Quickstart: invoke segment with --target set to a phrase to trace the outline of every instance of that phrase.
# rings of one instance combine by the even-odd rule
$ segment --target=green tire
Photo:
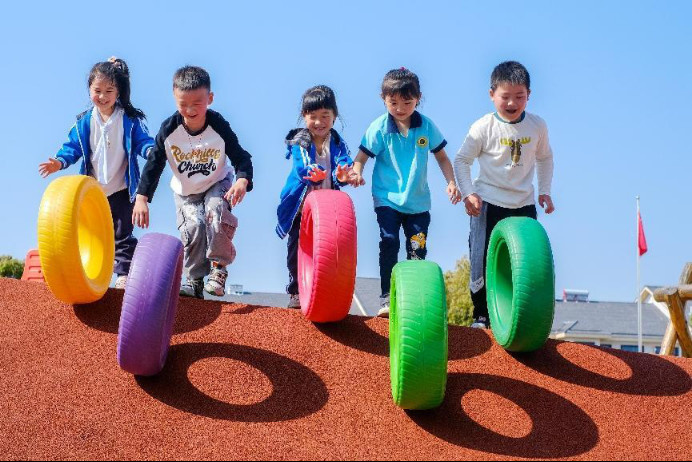
[[[433,262],[417,260],[401,261],[394,267],[391,280],[389,329],[390,347],[390,374],[393,399],[396,405],[404,409],[421,410],[438,407],[444,399],[447,379],[448,340],[446,294],[443,274],[439,266]]]
[[[544,345],[550,333],[554,315],[555,297],[555,282],[552,252],[547,233],[537,220],[524,217],[510,217],[499,222],[492,232],[489,243],[486,268],[487,302],[492,332],[497,342],[506,350],[514,352],[527,352],[537,350]]]

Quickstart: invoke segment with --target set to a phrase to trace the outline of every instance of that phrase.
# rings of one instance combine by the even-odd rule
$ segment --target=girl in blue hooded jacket
[[[287,263],[289,274],[289,284],[286,289],[290,297],[288,308],[300,308],[298,293],[297,265],[298,245],[302,208],[305,198],[311,191],[319,189],[331,189],[338,190],[347,183],[358,187],[364,181],[355,179],[351,168],[353,163],[347,145],[333,127],[338,111],[334,92],[327,86],[320,85],[307,89],[302,98],[301,114],[307,128],[290,130],[286,138],[287,149],[286,158],[292,158],[293,165],[280,196],[280,203],[277,210],[278,220],[276,231],[280,238],[288,236],[287,249],[288,247]]]
[[[133,106],[130,100],[130,79],[127,64],[121,59],[111,58],[107,61],[97,63],[92,67],[88,80],[89,95],[94,107],[79,115],[68,135],[68,139],[56,155],[39,165],[39,174],[44,178],[75,163],[81,159],[80,174],[92,176],[98,181],[108,198],[113,220],[115,240],[115,259],[114,272],[117,276],[115,287],[124,289],[137,241],[133,234],[132,214],[140,173],[137,157],[146,158],[150,149],[154,147],[155,142],[149,134],[143,121],[145,117],[144,113]]]

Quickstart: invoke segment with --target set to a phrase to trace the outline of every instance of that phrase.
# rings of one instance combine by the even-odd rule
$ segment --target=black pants
[[[483,273],[485,276],[488,249],[490,236],[495,226],[503,219],[510,217],[529,217],[535,219],[537,218],[537,212],[535,204],[516,209],[510,209],[487,203],[486,222],[486,233],[483,259],[484,269]],[[474,319],[481,317],[488,318],[487,296],[486,285],[484,284],[482,289],[475,293],[471,291],[471,296],[474,307]]]
[[[134,226],[132,223],[132,216],[134,205],[130,200],[128,189],[124,189],[108,196],[113,221],[115,242],[115,258],[114,273],[119,276],[128,274],[135,249],[138,241],[133,235]]]
[[[400,245],[400,230],[402,226],[406,240],[406,251],[408,260],[414,259],[425,260],[427,253],[427,238],[430,221],[430,213],[426,212],[415,214],[406,214],[389,207],[383,206],[375,208],[380,231],[380,249],[379,260],[382,296],[388,295],[390,291],[392,269],[397,264]]]
[[[299,293],[298,286],[298,277],[297,273],[298,259],[298,251],[300,228],[302,213],[298,213],[294,219],[290,232],[289,230],[287,245],[287,265],[289,272],[289,283],[286,289],[287,293],[290,294],[295,295]]]

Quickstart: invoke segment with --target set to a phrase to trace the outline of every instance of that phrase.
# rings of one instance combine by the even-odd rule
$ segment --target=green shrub
[[[23,273],[24,267],[24,262],[7,255],[2,255],[0,258],[0,277],[6,277],[20,279]]]

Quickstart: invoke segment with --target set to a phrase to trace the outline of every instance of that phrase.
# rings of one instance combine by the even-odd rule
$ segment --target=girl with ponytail
[[[114,57],[94,65],[87,80],[90,98],[93,108],[79,115],[69,133],[68,138],[56,155],[39,165],[39,174],[44,178],[81,160],[80,173],[94,177],[100,184],[108,198],[112,213],[115,237],[115,262],[114,271],[117,276],[115,287],[124,289],[137,240],[133,235],[132,215],[136,193],[140,178],[140,172],[137,157],[147,158],[149,150],[153,148],[154,142],[144,123],[145,114],[140,110],[134,107],[130,99],[130,78],[128,66],[123,60]]]

